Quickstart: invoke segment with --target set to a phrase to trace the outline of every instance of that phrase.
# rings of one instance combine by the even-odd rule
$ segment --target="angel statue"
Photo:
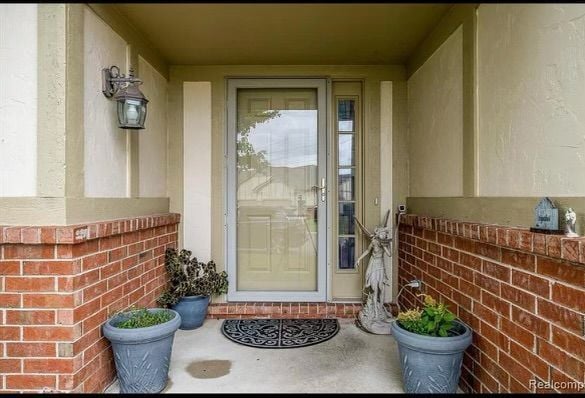
[[[566,220],[565,229],[565,236],[568,237],[579,237],[579,236],[576,232],[575,228],[576,220],[576,214],[572,208],[568,208],[566,211],[565,216],[565,222]]]
[[[384,254],[393,257],[389,248],[392,238],[391,231],[387,224],[389,216],[389,211],[384,219],[384,226],[379,226],[374,229],[374,233],[372,233],[354,216],[356,223],[371,242],[368,247],[355,262],[355,266],[357,269],[361,260],[371,253],[365,275],[365,281],[364,290],[367,295],[366,303],[358,315],[358,319],[362,327],[371,333],[380,334],[390,334],[391,327],[391,323],[393,319],[392,314],[383,306],[384,300],[385,286],[390,285],[389,280],[384,261]]]

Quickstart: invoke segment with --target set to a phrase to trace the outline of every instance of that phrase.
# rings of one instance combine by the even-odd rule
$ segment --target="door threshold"
[[[362,303],[318,302],[230,302],[226,303],[209,304],[207,318],[218,319],[241,318],[239,319],[254,318],[278,319],[289,318],[313,318],[317,319],[332,318],[355,318],[358,314],[362,307]]]

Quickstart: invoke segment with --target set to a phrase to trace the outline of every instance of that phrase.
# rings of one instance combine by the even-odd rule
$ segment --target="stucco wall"
[[[119,67],[121,73],[128,74],[128,62],[127,43],[90,9],[85,7],[84,16],[84,119],[85,141],[85,197],[127,197],[128,161],[128,132],[117,127],[116,102],[106,98],[102,93],[102,84],[101,69],[115,65]]]
[[[528,5],[482,4],[478,10],[478,86],[479,192],[481,196],[585,196],[585,101],[583,95],[585,84],[585,4],[556,5],[550,4]]]
[[[36,196],[37,138],[37,4],[0,4],[0,197]]]
[[[463,192],[463,117],[462,30],[460,26],[429,58],[408,80],[409,159],[410,163],[410,195],[419,197],[438,196],[461,196]]]
[[[151,65],[141,57],[139,57],[138,67],[139,77],[144,83],[139,87],[149,101],[147,105],[147,117],[144,130],[137,132],[139,139],[139,197],[165,197],[167,192],[166,185],[166,177],[167,113],[167,80]]]
[[[184,82],[183,91],[183,149],[182,153],[183,165],[183,223],[182,227],[183,235],[183,247],[192,251],[199,261],[207,262],[212,259],[211,250],[211,218],[212,196],[212,141],[211,82]]]
[[[533,226],[533,209],[541,196],[550,196],[562,211],[568,207],[575,209],[578,215],[577,230],[585,221],[585,181],[582,177],[585,167],[585,135],[582,126],[585,115],[585,102],[582,98],[585,75],[585,6],[577,4],[516,4],[463,4],[453,6],[408,61],[408,73],[415,72],[458,26],[463,25],[463,169],[464,197],[417,197],[413,189],[408,200],[409,211],[423,215],[513,226]]]

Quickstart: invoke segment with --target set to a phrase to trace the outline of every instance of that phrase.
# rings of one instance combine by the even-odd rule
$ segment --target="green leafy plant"
[[[397,320],[400,326],[413,333],[424,335],[442,337],[447,337],[453,330],[456,325],[454,321],[456,317],[452,312],[448,310],[446,304],[439,303],[429,295],[422,294],[418,296],[424,296],[424,306],[422,310],[417,308],[401,312],[397,315]]]
[[[210,260],[207,264],[197,261],[196,257],[191,258],[192,252],[184,249],[179,252],[176,249],[170,248],[165,251],[165,266],[169,280],[167,288],[161,295],[157,301],[162,307],[168,307],[177,303],[181,297],[202,295],[205,296],[217,295],[227,293],[228,285],[227,273],[224,271],[218,273],[214,262]]]
[[[167,310],[152,312],[147,311],[145,308],[132,308],[128,310],[120,312],[117,314],[129,316],[128,318],[114,326],[123,329],[132,329],[149,327],[167,322],[172,319],[175,315],[171,312]]]

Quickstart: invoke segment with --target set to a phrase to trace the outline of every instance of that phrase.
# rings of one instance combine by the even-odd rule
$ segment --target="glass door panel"
[[[337,105],[336,116],[337,160],[337,203],[338,217],[337,221],[338,229],[338,270],[355,270],[354,260],[356,247],[354,222],[354,216],[356,212],[356,139],[357,132],[356,115],[356,99],[338,97],[336,101]]]
[[[314,292],[318,290],[318,224],[320,194],[318,169],[319,151],[318,95],[316,88],[238,88],[236,92],[236,195],[236,237],[237,291],[279,291]]]

